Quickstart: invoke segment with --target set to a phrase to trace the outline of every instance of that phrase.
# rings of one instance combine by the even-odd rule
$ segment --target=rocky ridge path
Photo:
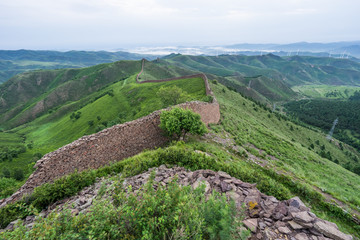
[[[245,183],[235,178],[224,172],[216,172],[209,170],[188,171],[181,167],[168,168],[163,165],[159,167],[151,169],[139,175],[128,178],[124,181],[124,187],[131,185],[133,191],[139,190],[148,180],[152,171],[156,173],[154,184],[160,184],[164,186],[177,176],[179,184],[186,186],[191,185],[194,189],[205,183],[205,194],[208,195],[214,190],[226,195],[230,199],[234,200],[239,211],[243,211],[243,207],[245,204],[245,219],[243,223],[252,232],[251,239],[275,239],[298,240],[326,240],[330,239],[341,240],[353,240],[352,236],[342,233],[335,224],[321,219],[311,212],[309,208],[297,197],[283,201],[279,201],[275,197],[266,195],[262,193],[256,188],[256,184]],[[55,210],[59,211],[65,208],[70,208],[73,215],[84,213],[89,210],[102,185],[111,186],[112,182],[106,180],[102,182],[99,181],[94,185],[83,190],[76,196],[56,202],[46,210],[42,211],[40,215],[45,217],[51,212]],[[32,227],[36,218],[35,216],[28,216],[24,222],[30,229]],[[12,229],[16,221],[13,221],[5,230]]]

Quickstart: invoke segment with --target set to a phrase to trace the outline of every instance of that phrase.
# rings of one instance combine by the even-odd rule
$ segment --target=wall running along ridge
[[[99,168],[112,162],[119,161],[137,154],[146,149],[152,149],[164,145],[169,139],[165,137],[163,131],[159,128],[160,120],[160,114],[162,110],[158,110],[147,116],[126,123],[113,126],[102,131],[88,136],[85,136],[69,144],[64,146],[53,152],[47,154],[36,163],[34,167],[36,169],[21,188],[9,198],[0,200],[0,208],[9,203],[19,200],[25,194],[30,194],[36,187],[48,182],[52,182],[55,179],[71,173],[76,170],[80,172],[89,169]],[[213,95],[213,100],[211,103],[197,101],[187,102],[176,106],[190,109],[201,115],[201,120],[206,124],[219,122],[220,118],[219,104],[214,97],[205,74],[198,74],[179,78],[159,80],[153,80],[150,82],[161,82],[187,78],[200,77],[204,79],[207,95]]]
[[[140,76],[143,72],[144,65],[146,60],[144,59],[142,59],[142,68],[136,78],[136,82],[140,84],[142,83],[155,82],[166,82],[176,80],[192,78],[202,78],[204,81],[206,91],[206,95],[212,95],[213,97],[213,93],[211,89],[206,75],[203,73],[196,74],[184,76],[171,78],[164,79],[158,80],[149,80],[139,81],[139,78]]]

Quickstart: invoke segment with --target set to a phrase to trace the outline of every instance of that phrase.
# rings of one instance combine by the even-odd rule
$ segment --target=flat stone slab
[[[253,218],[245,220],[243,222],[246,227],[254,233],[257,231],[258,219],[256,218]]]
[[[327,237],[337,240],[353,240],[353,237],[350,235],[345,234],[336,229],[333,225],[329,224],[324,223],[326,222],[320,221],[316,221],[314,225],[314,228],[321,233]]]
[[[304,233],[299,233],[295,235],[295,239],[298,240],[309,240],[308,236]]]
[[[288,223],[291,227],[292,229],[297,230],[305,228],[301,225],[293,221],[289,221]]]
[[[304,211],[296,213],[293,214],[294,218],[294,221],[301,224],[302,223],[310,223],[314,221],[315,219],[309,215],[307,211]]]

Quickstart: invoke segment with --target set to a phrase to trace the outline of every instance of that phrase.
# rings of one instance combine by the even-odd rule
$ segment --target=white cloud
[[[295,9],[284,13],[287,15],[301,15],[316,14],[318,11],[315,9],[307,9],[302,8],[298,9]]]
[[[360,33],[358,9],[360,9],[360,1],[354,0],[250,0],[112,0],[0,0],[0,48],[62,48],[112,46],[116,48],[127,45],[158,44],[166,43],[171,44],[220,44],[246,42],[283,42],[306,41],[335,41],[360,39]]]

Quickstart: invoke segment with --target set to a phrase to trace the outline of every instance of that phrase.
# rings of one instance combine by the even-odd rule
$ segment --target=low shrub
[[[257,188],[265,194],[274,196],[280,200],[288,199],[296,195],[306,202],[311,204],[311,207],[317,211],[324,212],[340,221],[344,222],[354,230],[358,226],[351,220],[352,216],[338,207],[326,202],[322,195],[303,183],[295,181],[288,176],[281,175],[271,169],[263,168],[255,164],[233,161],[227,162],[195,152],[190,147],[181,141],[175,145],[167,148],[144,152],[143,153],[116,163],[94,170],[84,171],[80,173],[76,172],[67,176],[60,178],[52,183],[48,183],[36,188],[31,196],[16,203],[9,204],[5,207],[0,209],[0,227],[4,228],[12,221],[19,218],[23,218],[30,214],[29,207],[34,207],[40,210],[45,207],[58,200],[74,195],[85,187],[91,185],[95,182],[97,177],[101,177],[121,173],[123,177],[130,177],[142,173],[150,168],[157,167],[163,164],[171,166],[175,165],[184,167],[191,170],[208,169],[215,171],[223,171],[245,182],[257,183]]]
[[[124,189],[121,181],[116,184],[112,195],[113,203],[109,197],[95,202],[90,212],[73,217],[68,209],[59,213],[53,212],[46,218],[39,218],[30,231],[20,223],[14,231],[0,234],[5,239],[130,239],[245,239],[250,235],[248,231],[241,230],[243,217],[242,213],[236,210],[236,206],[233,200],[227,201],[226,197],[214,192],[210,196],[205,202],[204,185],[194,190],[189,186],[180,188],[175,179],[166,187],[160,186],[154,191],[154,174],[151,174],[150,180],[144,185],[142,190],[135,193]]]

